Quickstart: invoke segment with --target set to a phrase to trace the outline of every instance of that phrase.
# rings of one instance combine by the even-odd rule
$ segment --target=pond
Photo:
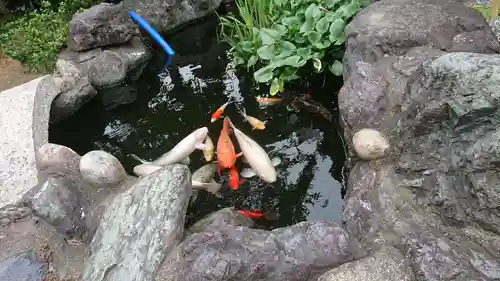
[[[300,85],[294,90],[311,92],[314,99],[322,103],[335,116],[331,122],[321,117],[304,111],[291,111],[284,103],[262,109],[255,100],[255,96],[267,94],[267,87],[254,88],[250,74],[236,72],[227,55],[227,46],[218,43],[216,34],[217,18],[211,17],[184,28],[166,38],[176,52],[171,64],[167,69],[163,69],[164,58],[159,53],[149,61],[136,85],[138,98],[136,102],[111,109],[104,108],[99,99],[95,99],[70,118],[49,127],[50,142],[66,145],[82,155],[91,150],[99,149],[109,152],[118,158],[131,175],[134,166],[140,163],[129,155],[132,153],[146,160],[153,160],[169,150],[180,140],[199,127],[208,126],[212,140],[217,141],[222,125],[221,120],[210,124],[210,115],[229,99],[233,100],[225,112],[237,127],[256,141],[273,157],[278,156],[283,162],[277,166],[278,180],[269,186],[256,177],[248,179],[242,183],[237,191],[229,190],[226,171],[220,180],[223,184],[220,198],[202,191],[188,208],[187,225],[211,212],[229,206],[245,209],[268,209],[276,216],[271,220],[262,220],[257,223],[263,228],[270,229],[294,224],[306,220],[330,220],[340,223],[343,203],[343,168],[345,156],[342,140],[339,135],[336,106],[333,102],[342,82],[341,78],[317,75],[308,80],[309,85]],[[250,115],[267,121],[267,129],[252,131],[249,124],[244,122],[239,112],[245,110]],[[191,156],[190,170],[194,171],[205,164],[202,152],[196,150]],[[239,160],[238,168],[244,167]]]

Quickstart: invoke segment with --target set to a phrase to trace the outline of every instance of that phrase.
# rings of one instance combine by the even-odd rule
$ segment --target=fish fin
[[[239,152],[241,153],[236,154],[235,158],[241,157],[243,154],[243,152]]]
[[[134,159],[144,164],[146,164],[151,163],[147,161],[132,153],[130,153],[129,156],[130,156]]]
[[[282,162],[280,157],[273,157],[271,160],[274,167],[278,166]]]
[[[195,149],[201,150],[205,150],[203,149],[207,146],[203,143],[199,143],[195,145]]]
[[[256,176],[256,175],[255,171],[249,168],[245,168],[241,170],[240,175],[243,178],[250,178]]]

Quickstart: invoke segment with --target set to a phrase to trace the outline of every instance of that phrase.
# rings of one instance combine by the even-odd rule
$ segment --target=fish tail
[[[129,156],[130,156],[134,159],[144,164],[145,163],[146,163],[148,162],[138,156],[132,153],[130,153]]]

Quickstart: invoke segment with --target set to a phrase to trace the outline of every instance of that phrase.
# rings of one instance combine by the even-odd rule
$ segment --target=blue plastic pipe
[[[129,10],[129,14],[133,21],[135,22],[153,38],[163,49],[167,54],[167,61],[165,67],[166,65],[167,67],[170,62],[171,58],[175,53],[174,51],[168,43],[162,38],[158,32],[141,17],[134,12]]]

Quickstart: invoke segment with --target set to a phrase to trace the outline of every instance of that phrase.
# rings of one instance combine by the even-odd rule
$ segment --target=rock
[[[63,177],[49,177],[41,186],[39,191],[33,197],[31,201],[32,208],[38,216],[44,219],[62,233],[78,237],[89,242],[93,234],[94,226],[87,227],[86,217],[90,214],[90,207],[88,202],[84,199],[82,194],[71,184],[71,182]]]
[[[498,41],[500,41],[500,19],[495,20],[493,23],[491,23],[492,30]]]
[[[497,191],[500,180],[497,159],[497,130],[500,126],[498,106],[500,95],[499,44],[486,22],[479,13],[454,1],[383,0],[374,3],[358,13],[345,30],[347,42],[344,64],[344,85],[338,95],[340,117],[347,143],[351,141],[353,134],[364,128],[375,128],[385,135],[391,145],[391,155],[380,161],[372,162],[359,161],[353,157],[347,166],[349,173],[343,218],[352,243],[371,253],[384,246],[392,246],[405,253],[417,280],[427,281],[436,280],[493,280],[497,278],[500,259],[495,246],[500,234],[499,195]]]
[[[192,225],[185,233],[185,237],[186,237],[193,233],[198,232],[211,232],[216,231],[222,227],[228,225],[235,226],[239,226],[252,227],[254,224],[253,220],[247,217],[242,215],[233,208],[225,208],[218,211],[208,215],[204,218]]]
[[[31,188],[37,184],[39,175],[36,165],[36,151],[44,144],[48,142],[48,123],[51,102],[58,92],[55,87],[53,79],[49,76],[44,76],[0,93],[0,128],[4,134],[0,148],[0,210],[3,206],[18,202]]]
[[[164,32],[169,31],[189,22],[204,17],[218,8],[222,1],[220,0],[198,0],[194,1],[178,0],[171,0],[167,1],[159,0],[142,0],[138,1],[132,0],[124,0],[123,3],[124,11],[132,10],[142,17],[146,18],[151,25],[160,32]]]
[[[116,54],[110,51],[104,50],[102,54],[90,65],[88,74],[93,84],[98,88],[110,88],[124,82],[127,72],[127,67],[126,63],[123,58]]]
[[[79,167],[84,181],[85,181],[95,186],[115,187],[126,179],[127,177],[125,170],[118,159],[112,155],[103,151],[95,150],[87,153],[81,158]]]
[[[69,24],[69,31],[67,45],[72,51],[83,51],[99,47],[122,44],[128,41],[136,31],[127,15],[122,13],[123,7],[119,4],[101,3],[79,13],[75,14]]]
[[[353,262],[346,263],[326,273],[319,278],[318,281],[341,281],[345,280],[354,281],[364,281],[368,280],[373,281],[410,281],[415,280],[413,273],[408,261],[393,247],[384,247],[384,248],[369,256]]]
[[[62,280],[74,278],[77,280],[82,271],[85,259],[88,255],[89,251],[84,243],[80,243],[76,240],[68,240],[49,225],[39,218],[33,217],[28,217],[24,219],[4,226],[0,226],[0,247],[2,250],[0,253],[0,264],[19,256],[25,256],[28,252],[30,263],[27,261],[17,262],[17,266],[27,266],[26,271],[22,270],[14,270],[18,277],[22,277],[26,273],[34,273],[35,268],[39,268],[39,263],[43,263],[43,272],[47,272],[47,275],[43,274],[41,279],[56,275]],[[1,273],[6,273],[0,265],[0,280],[20,280],[18,279],[8,279]],[[27,275],[31,278],[35,278],[40,275]],[[40,280],[38,279],[26,279],[29,280]]]
[[[355,150],[358,156],[359,157],[364,160],[372,160],[381,158],[385,156],[388,152],[390,145],[386,138],[379,131],[372,129],[362,129],[354,134],[352,142]]]
[[[73,62],[59,59],[56,64],[58,74],[54,78],[56,82],[60,85],[61,92],[53,101],[51,109],[51,123],[57,122],[73,114],[77,111],[84,105],[97,95],[97,92],[91,84],[89,78],[86,76],[82,76],[80,71]]]
[[[23,254],[12,257],[5,259],[7,260],[0,261],[0,280],[11,281],[43,281],[44,277],[47,272],[46,265],[35,260],[33,260],[33,254]]]
[[[155,272],[166,255],[181,242],[187,206],[191,193],[189,169],[185,166],[176,164],[167,166],[163,169],[137,181],[129,190],[115,197],[113,201],[108,207],[91,244],[92,255],[86,263],[83,281],[140,280],[152,280]]]
[[[23,203],[24,204],[14,204],[8,205],[4,207],[0,210],[0,225],[3,226],[16,221],[22,219],[27,216],[31,215],[32,212],[30,208]]]
[[[60,145],[51,143],[47,143],[38,148],[38,166],[40,170],[52,174],[63,176],[69,176],[69,174],[79,173],[79,163],[81,158],[82,157],[70,148]]]
[[[258,280],[317,280],[312,277],[323,272],[325,268],[336,266],[346,261],[350,256],[348,249],[348,236],[343,229],[330,222],[303,222],[293,226],[276,229],[272,231],[258,230],[240,226],[223,225],[217,230],[204,231],[191,234],[173,251],[166,258],[156,276],[156,281],[201,280],[208,277],[212,280],[245,280],[249,281]]]

